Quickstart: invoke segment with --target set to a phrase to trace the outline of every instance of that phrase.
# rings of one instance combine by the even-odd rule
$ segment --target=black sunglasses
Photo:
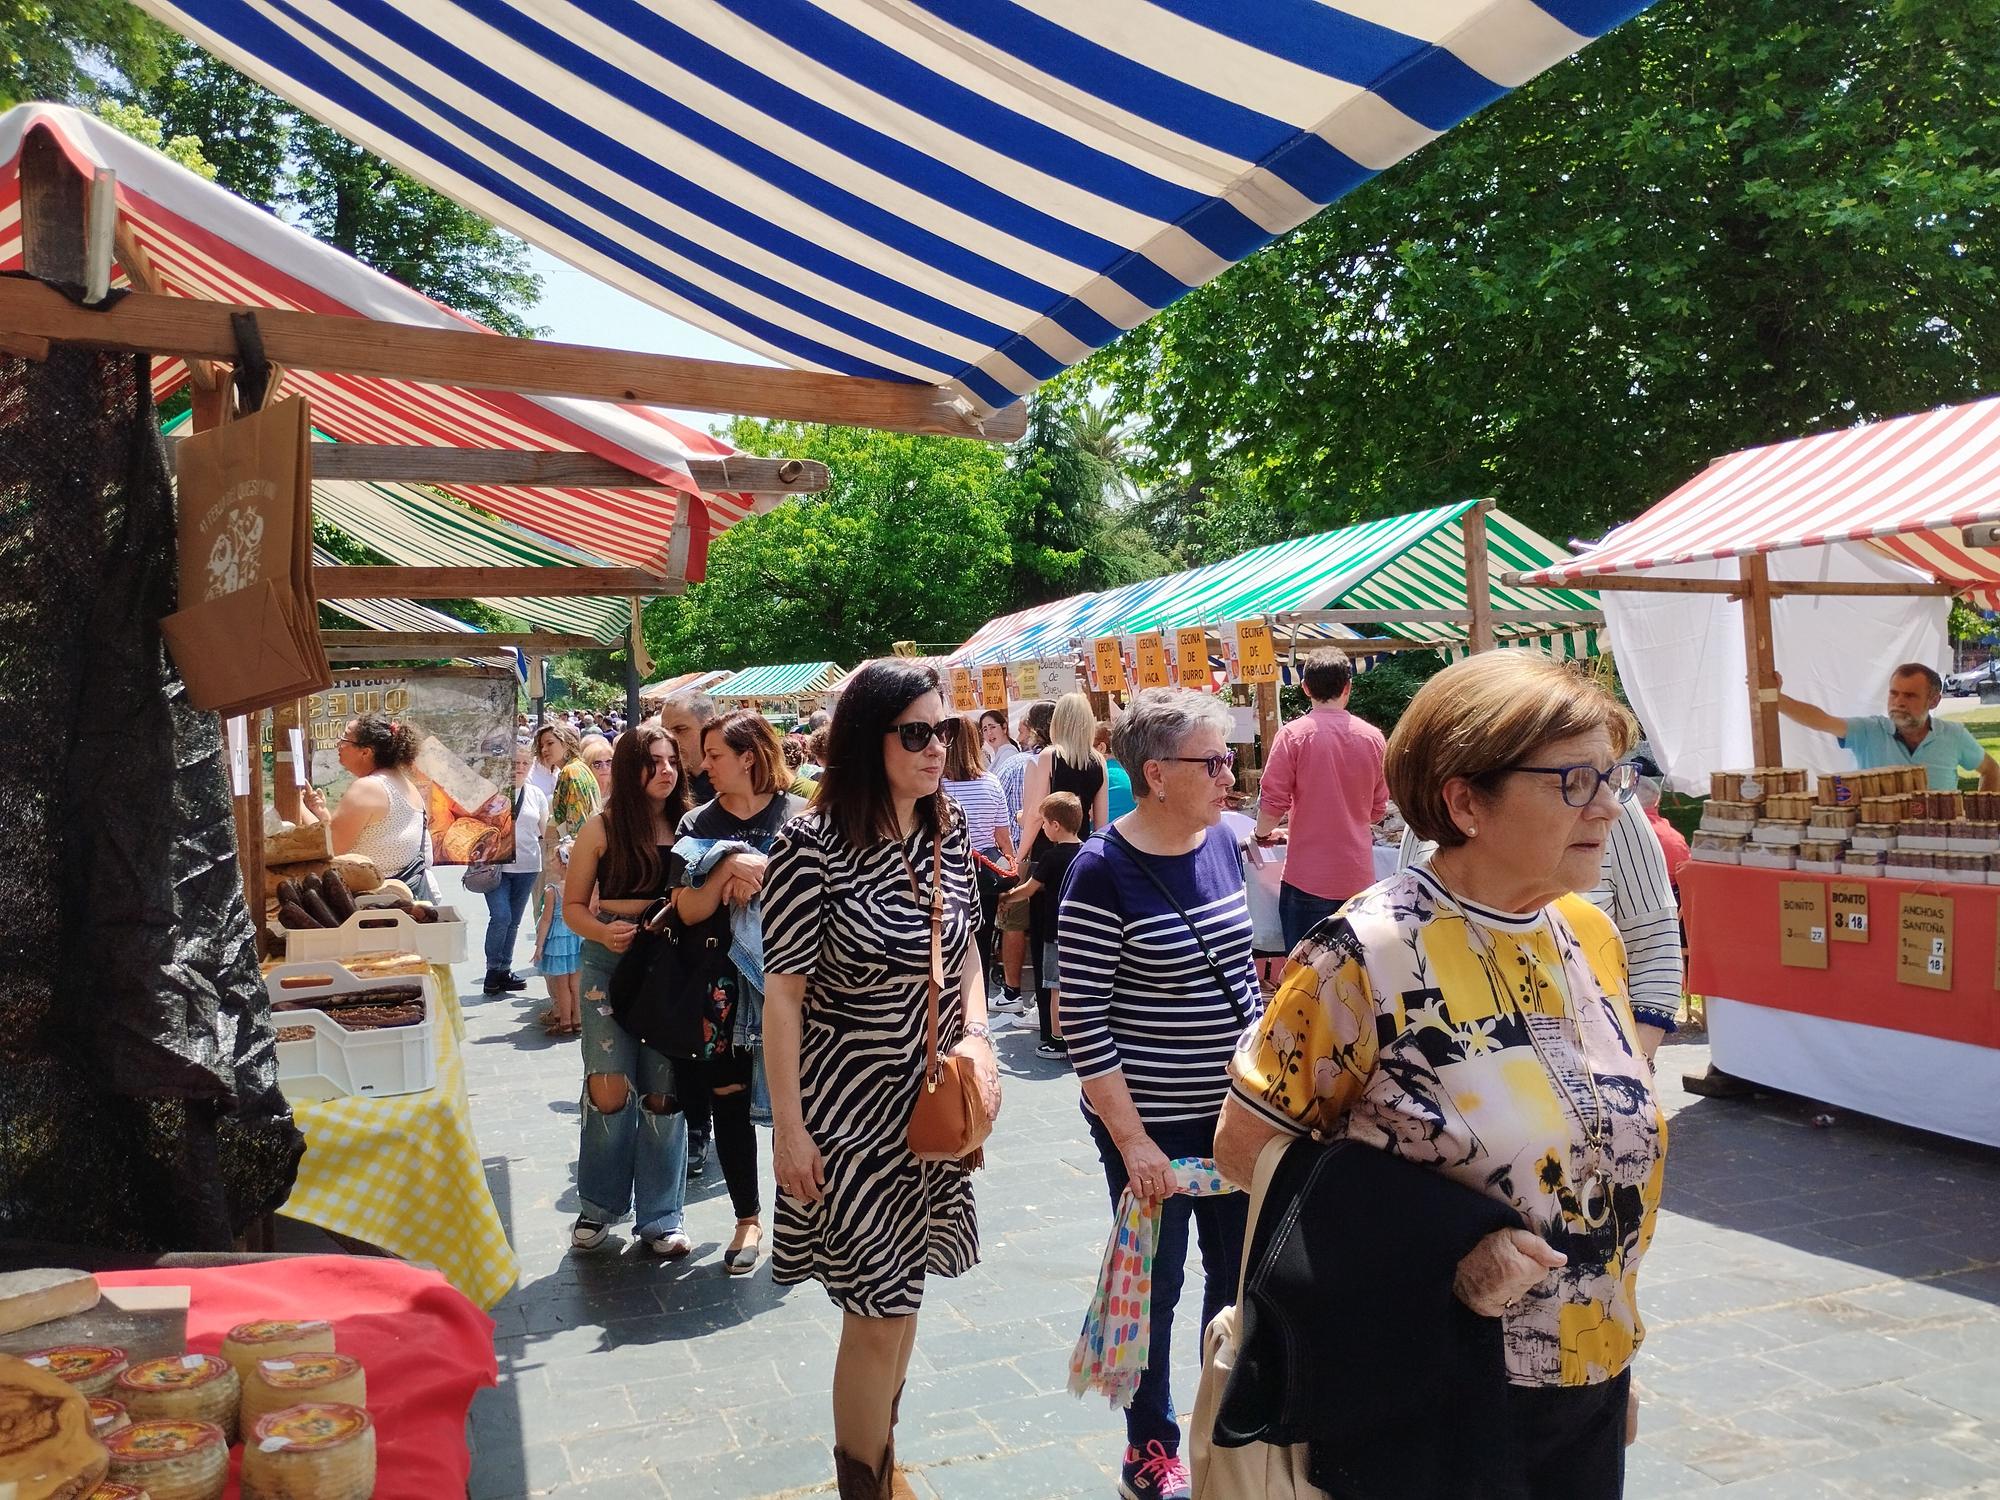
[[[895,725],[887,732],[896,734],[903,749],[911,753],[921,753],[935,737],[941,745],[948,748],[954,743],[962,727],[962,720],[952,717],[933,724],[919,721]]]

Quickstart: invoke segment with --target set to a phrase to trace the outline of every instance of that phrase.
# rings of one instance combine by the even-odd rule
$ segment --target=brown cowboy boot
[[[900,1402],[904,1387],[900,1384],[892,1403],[889,1438],[885,1452],[885,1461],[888,1469],[890,1486],[889,1500],[916,1500],[915,1493],[895,1460],[895,1431],[899,1416]]]
[[[878,1466],[871,1466],[836,1447],[834,1455],[839,1500],[892,1500],[891,1477],[894,1471],[893,1441]]]

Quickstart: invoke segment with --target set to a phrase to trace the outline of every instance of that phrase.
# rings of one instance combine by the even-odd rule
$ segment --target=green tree
[[[1004,451],[976,441],[743,419],[728,428],[728,439],[747,452],[817,459],[828,464],[832,480],[827,492],[790,501],[730,528],[710,546],[705,579],[677,599],[654,601],[645,611],[646,641],[662,672],[829,659],[849,663],[889,651],[894,641],[957,642],[1007,606],[1012,550],[1007,530],[1015,483]]]
[[[133,100],[160,120],[165,131],[200,141],[205,157],[215,165],[214,177],[228,190],[249,201],[276,209],[286,182],[286,158],[297,113],[276,96],[191,42],[175,37],[167,47],[159,71],[150,82],[132,87]]]
[[[88,104],[111,93],[107,78],[147,82],[157,74],[172,34],[131,5],[100,0],[0,0],[0,110],[28,100]]]
[[[1064,382],[1031,398],[1027,433],[1012,455],[1011,470],[1017,482],[1011,494],[1009,527],[1013,542],[1010,599],[1017,606],[1115,586],[1164,571],[1166,563],[1142,528],[1123,509],[1135,489],[1131,476],[1133,456],[1116,419],[1103,407],[1073,394],[1077,387]]]
[[[1593,534],[1648,505],[1722,452],[1990,392],[2000,374],[2000,315],[1995,256],[2000,177],[2000,0],[1715,0],[1655,6],[1120,340],[1083,369],[1137,425],[1149,490],[1222,496],[1295,532],[1482,494],[1556,537]]]

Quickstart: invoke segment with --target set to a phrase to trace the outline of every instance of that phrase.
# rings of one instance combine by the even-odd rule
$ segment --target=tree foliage
[[[157,74],[172,34],[131,5],[100,0],[0,0],[0,110],[32,99],[88,105],[108,95],[107,78],[147,83]]]
[[[1083,368],[1131,419],[1146,450],[1155,539],[1187,555],[1481,494],[1555,536],[1592,535],[1641,509],[1725,451],[1990,392],[2000,374],[2000,315],[1995,256],[2000,164],[2000,0],[1665,0],[1129,334]]]

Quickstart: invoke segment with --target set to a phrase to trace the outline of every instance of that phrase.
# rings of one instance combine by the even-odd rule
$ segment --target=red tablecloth
[[[2000,988],[1996,988],[1996,930],[2000,922],[2000,887],[1883,879],[1855,880],[1691,861],[1681,871],[1681,900],[1689,947],[1688,988],[1691,993],[1727,997],[1741,1002],[1990,1048],[2000,1048]],[[1825,970],[1781,964],[1779,884],[1790,880],[1864,885],[1869,894],[1869,933],[1867,942],[1829,941]],[[1904,892],[1950,897],[1954,911],[1949,991],[1902,984],[1897,980],[1898,900]]]
[[[222,1268],[98,1273],[106,1285],[187,1285],[192,1289],[187,1338],[191,1352],[218,1353],[228,1329],[254,1319],[323,1319],[334,1323],[336,1347],[363,1364],[378,1447],[377,1500],[443,1500],[465,1494],[470,1467],[465,1423],[474,1393],[497,1382],[492,1320],[435,1272],[374,1257],[308,1256]],[[238,1455],[225,1497],[239,1495],[235,1472]]]

